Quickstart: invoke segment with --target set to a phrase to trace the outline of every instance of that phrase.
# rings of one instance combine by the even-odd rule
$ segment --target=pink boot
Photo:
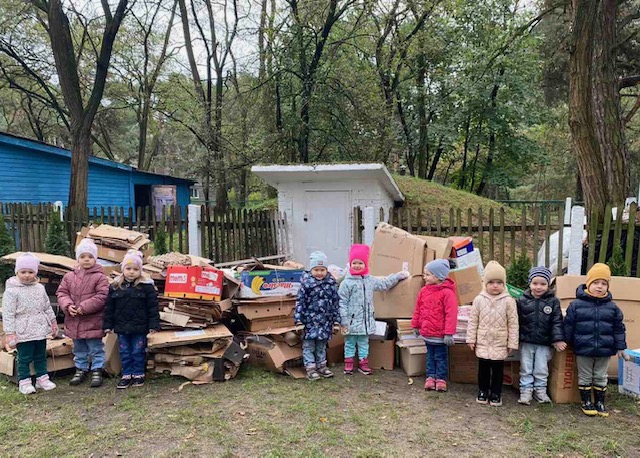
[[[348,375],[352,375],[353,374],[354,366],[354,358],[352,357],[350,358],[345,358],[344,369],[344,374]]]
[[[358,371],[363,374],[365,375],[369,375],[373,372],[368,363],[368,358],[365,358],[361,360],[360,359],[359,364]]]

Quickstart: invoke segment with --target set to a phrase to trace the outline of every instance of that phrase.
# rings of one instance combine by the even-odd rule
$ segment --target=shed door
[[[329,263],[344,266],[348,261],[348,253],[350,248],[352,227],[351,222],[351,198],[350,191],[305,191],[305,214],[306,220],[304,224],[306,237],[306,259],[300,261],[307,265],[311,253],[315,251],[322,251],[327,255]]]

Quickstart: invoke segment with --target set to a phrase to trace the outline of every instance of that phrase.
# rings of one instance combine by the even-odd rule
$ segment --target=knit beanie
[[[16,260],[15,272],[16,274],[21,270],[32,270],[37,275],[40,262],[36,256],[29,252],[28,252],[19,256]]]
[[[316,252],[311,253],[310,257],[309,270],[311,270],[316,267],[323,267],[327,268],[328,264],[327,257],[323,252],[319,251],[314,251]]]
[[[485,267],[484,272],[483,281],[485,285],[494,280],[499,280],[506,284],[506,272],[503,266],[502,266],[496,261],[489,261]]]
[[[141,269],[143,264],[143,257],[142,253],[136,250],[129,250],[126,254],[121,264],[123,270],[127,265],[132,264],[136,266]]]
[[[595,281],[599,279],[609,282],[611,281],[611,271],[608,265],[601,263],[595,263],[592,267],[587,273],[587,279],[586,284],[587,288]]]
[[[552,274],[550,270],[543,266],[537,266],[530,269],[528,277],[528,284],[531,284],[532,280],[536,277],[540,277],[545,279],[549,285],[551,278]]]
[[[370,248],[368,245],[360,244],[353,244],[350,250],[349,257],[350,273],[353,275],[365,275],[369,274],[369,260]],[[364,269],[355,273],[351,267],[351,263],[356,259],[361,260],[364,264]]]
[[[424,268],[440,280],[444,280],[448,277],[450,270],[450,265],[448,260],[442,259],[436,259],[426,264]]]
[[[88,238],[84,238],[78,245],[75,250],[76,260],[79,260],[80,256],[86,253],[91,255],[95,259],[97,259],[98,248],[92,239]]]

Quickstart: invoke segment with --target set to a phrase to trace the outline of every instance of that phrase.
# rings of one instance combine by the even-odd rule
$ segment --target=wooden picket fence
[[[202,255],[218,263],[231,262],[240,259],[288,254],[288,243],[286,219],[279,212],[266,210],[241,210],[229,208],[216,208],[201,205],[201,219],[198,223]],[[189,219],[187,207],[171,206],[162,208],[160,218],[151,207],[130,208],[118,207],[87,208],[82,211],[65,208],[64,213],[64,221],[71,247],[75,246],[77,232],[83,227],[89,224],[107,224],[149,234],[152,243],[159,229],[163,228],[167,235],[167,250],[189,253],[189,239],[188,235]],[[37,204],[11,203],[0,205],[1,213],[10,231],[14,236],[17,251],[45,252],[45,239],[54,207],[50,204]]]
[[[570,226],[565,226],[565,208],[559,205],[521,207],[517,211],[510,209],[471,209],[451,208],[447,210],[438,209],[426,215],[419,209],[407,206],[399,208],[381,209],[378,220],[386,221],[395,226],[414,234],[443,237],[456,236],[472,236],[475,247],[479,248],[483,261],[496,260],[505,266],[523,256],[537,266],[540,248],[545,247],[540,262],[551,268],[551,245],[558,244],[558,253],[563,251],[565,233],[570,230]],[[613,246],[617,243],[621,248],[625,266],[630,276],[637,276],[640,271],[640,232],[637,228],[636,216],[640,216],[635,203],[629,207],[627,222],[622,221],[627,217],[612,219],[612,206],[608,206],[604,211],[593,211],[588,216],[588,237],[583,249],[582,271],[586,272],[595,262],[609,262],[612,256]],[[353,240],[357,243],[362,241],[363,211],[357,206],[354,210]],[[563,273],[562,255],[554,260],[557,273]],[[619,210],[625,205],[618,205]]]

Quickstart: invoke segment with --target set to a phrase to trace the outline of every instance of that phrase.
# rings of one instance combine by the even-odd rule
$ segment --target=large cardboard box
[[[147,338],[149,350],[159,348],[203,342],[212,342],[218,339],[229,339],[233,338],[233,334],[223,325],[219,323],[207,328],[195,330],[175,331],[168,330],[151,333]]]
[[[614,301],[624,314],[624,323],[626,327],[626,334],[627,348],[640,348],[640,278],[622,277],[613,277],[610,283],[610,290]],[[576,288],[580,285],[586,283],[586,276],[577,276],[564,275],[555,278],[556,294],[560,301],[562,309],[566,310],[571,302],[575,299]],[[617,378],[618,374],[618,364],[617,357],[613,356],[611,359],[608,371],[609,377]]]
[[[640,349],[626,351],[626,353],[630,356],[630,361],[626,361],[620,357],[618,361],[619,366],[618,375],[618,388],[620,393],[632,396],[636,398],[640,398]]]
[[[376,229],[370,255],[370,271],[372,275],[379,276],[384,276],[401,271],[407,271],[413,276],[422,276],[425,261],[427,246],[427,240],[385,223],[379,223]]]
[[[550,365],[549,371],[548,388],[549,394],[552,400],[557,404],[576,403],[580,403],[580,398],[578,388],[577,361],[576,356],[569,347],[563,352],[554,352]]]
[[[373,369],[393,370],[395,363],[395,340],[381,340],[369,339],[369,366]]]
[[[455,266],[455,268],[460,269],[473,266],[477,268],[481,278],[484,274],[484,267],[482,259],[481,254],[478,248],[475,248],[473,251],[460,257],[452,258],[451,261]]]
[[[449,347],[449,381],[454,383],[473,384],[477,384],[478,376],[478,359],[473,351],[465,344],[457,344]]]
[[[378,319],[406,318],[412,317],[418,295],[424,284],[423,275],[411,277],[398,283],[395,287],[388,291],[374,293],[374,301],[375,317]]]
[[[17,382],[17,356],[16,352],[8,352],[2,351],[0,354],[0,373],[8,376],[12,382]],[[75,366],[74,359],[72,354],[68,354],[61,356],[47,356],[47,370],[50,374],[74,368]],[[32,364],[31,365],[31,375],[36,375]]]
[[[399,349],[400,366],[406,374],[408,376],[418,376],[426,374],[426,357],[427,349],[424,341],[420,342],[412,343],[414,341],[398,341],[396,344]]]
[[[334,333],[332,339],[328,341],[327,352],[327,361],[329,365],[339,364],[344,362],[344,348],[345,340],[344,336],[338,331]]]
[[[449,238],[452,242],[451,258],[456,258],[471,254],[474,250],[473,240],[472,237],[466,236],[453,236]]]
[[[269,371],[287,374],[295,378],[302,378],[306,377],[302,356],[302,348],[299,336],[294,332],[297,328],[285,328],[280,330],[274,330],[267,334],[261,334],[257,333],[245,336],[246,350],[249,354],[248,363]]]
[[[244,298],[255,298],[275,296],[296,295],[300,287],[300,283],[304,270],[282,269],[277,269],[273,269],[242,271],[240,275],[241,286],[237,297]]]
[[[270,297],[248,300],[238,300],[237,311],[243,318],[247,328],[250,331],[260,331],[270,329],[289,327],[294,326],[295,298],[284,296],[278,297]]]
[[[167,275],[165,285],[164,296],[171,297],[219,301],[221,300],[223,281],[223,272],[212,267],[190,266],[178,266],[170,265],[167,269]]]
[[[426,241],[428,248],[434,250],[434,255],[436,259],[449,259],[453,243],[449,238],[429,236],[422,236],[418,235],[418,237]]]
[[[449,276],[455,283],[458,300],[459,305],[470,304],[483,289],[483,284],[482,279],[475,265],[467,268],[451,270]]]
[[[121,361],[119,351],[118,341],[117,334],[113,333],[108,333],[103,339],[104,346],[105,352],[105,363],[104,368],[107,373],[113,375],[119,375],[121,372]]]

